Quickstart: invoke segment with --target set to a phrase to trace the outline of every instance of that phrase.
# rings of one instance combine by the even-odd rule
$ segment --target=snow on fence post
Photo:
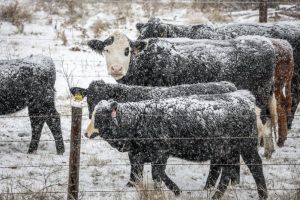
[[[82,102],[78,102],[83,98],[77,99],[75,95],[75,100],[73,100],[72,105],[72,112],[71,133],[70,149],[69,164],[69,173],[68,190],[68,194],[67,199],[70,200],[78,200],[79,184],[79,178],[80,158],[80,154],[81,136],[81,132],[82,110]]]

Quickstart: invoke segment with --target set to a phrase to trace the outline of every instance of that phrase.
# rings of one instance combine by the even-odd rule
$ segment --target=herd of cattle
[[[267,199],[268,193],[262,167],[262,162],[257,149],[258,143],[264,145],[266,158],[271,158],[274,147],[272,135],[273,128],[278,134],[277,146],[283,146],[300,100],[300,21],[266,24],[229,24],[216,27],[204,25],[177,25],[167,24],[156,18],[152,18],[146,23],[138,23],[136,27],[141,35],[133,42],[124,33],[116,32],[104,41],[90,40],[87,45],[95,51],[105,56],[108,72],[119,84],[107,84],[102,81],[93,81],[87,89],[75,87],[70,89],[72,94],[86,96],[88,105],[90,121],[85,135],[90,138],[99,135],[113,147],[122,152],[128,152],[131,168],[128,186],[132,186],[142,179],[144,163],[150,162],[152,166],[152,177],[157,188],[162,182],[177,195],[181,192],[179,188],[165,173],[168,158],[172,156],[187,160],[199,162],[210,160],[211,164],[205,188],[206,189],[217,185],[217,191],[212,198],[217,199],[223,195],[229,184],[238,184],[240,180],[240,155],[249,168],[257,185],[259,199]],[[32,129],[32,136],[28,153],[32,153],[37,150],[42,128],[46,121],[54,137],[58,154],[63,154],[65,150],[61,131],[60,118],[54,104],[55,97],[55,67],[52,59],[41,55],[37,55],[21,59],[0,61],[0,115],[17,112],[27,106]],[[221,176],[218,186],[216,180]]]

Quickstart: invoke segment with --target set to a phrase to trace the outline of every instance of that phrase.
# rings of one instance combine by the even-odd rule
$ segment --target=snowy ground
[[[73,86],[87,87],[91,80],[102,79],[109,83],[115,81],[107,75],[104,58],[91,51],[86,44],[87,40],[95,36],[89,28],[95,20],[101,19],[110,23],[120,20],[113,12],[109,12],[106,4],[85,4],[86,14],[74,24],[62,26],[66,18],[43,11],[35,11],[31,23],[25,23],[24,33],[18,35],[16,27],[7,22],[0,21],[0,59],[7,59],[19,58],[35,54],[41,54],[51,56],[56,64],[57,72],[56,91],[56,105],[61,115],[62,129],[66,147],[66,153],[62,156],[56,155],[53,139],[48,127],[44,127],[38,151],[35,155],[26,155],[31,135],[31,130],[28,116],[26,109],[12,115],[0,116],[0,192],[9,192],[16,193],[60,191],[61,193],[53,194],[53,200],[66,195],[68,176],[68,165],[70,130],[70,100],[68,90],[68,83]],[[128,180],[130,168],[127,153],[120,153],[112,148],[100,138],[91,141],[82,136],[80,178],[80,190],[82,199],[139,199],[135,189],[124,187]],[[285,147],[277,148],[271,160],[263,159],[265,175],[267,182],[271,199],[293,199],[289,195],[294,195],[295,191],[290,189],[300,188],[300,116],[297,116],[288,137],[299,137],[287,139]],[[209,198],[211,191],[202,191],[208,173],[209,163],[192,163],[177,159],[169,159],[167,173],[182,190],[199,190],[199,192],[192,192],[184,191],[182,195],[175,199],[196,199],[196,197]],[[231,187],[226,193],[227,199],[257,199],[257,193],[254,181],[247,168],[242,166],[241,184],[235,187]],[[197,21],[210,23],[208,18],[203,14],[189,12],[184,8],[176,8],[165,12],[160,11],[155,15],[171,23],[185,24]],[[134,12],[119,26],[119,30],[123,31],[131,38],[136,38],[137,34],[134,26],[136,22],[141,21],[145,22],[148,18],[144,16],[141,5],[132,4]],[[254,22],[258,20],[258,10],[231,12],[230,22]],[[145,169],[145,180],[152,189],[151,169],[148,164]],[[66,46],[62,45],[62,41],[56,35],[64,29],[68,42]],[[88,117],[86,104],[84,103],[83,130],[87,122]],[[115,27],[103,33],[99,38],[104,38],[116,28]],[[34,197],[22,194],[23,199],[34,199]],[[294,20],[282,15],[281,20]],[[79,47],[80,51],[70,51],[74,47]],[[275,10],[270,9],[270,17],[274,14]],[[246,188],[252,188],[252,190],[243,190]],[[83,29],[88,30],[85,35]],[[261,156],[264,151],[260,149]]]

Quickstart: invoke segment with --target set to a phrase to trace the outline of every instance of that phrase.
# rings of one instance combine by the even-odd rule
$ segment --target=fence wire
[[[103,164],[79,164],[78,167],[87,167],[85,168],[94,167],[115,166],[138,166],[142,164],[145,165],[166,166],[164,165],[173,166],[262,166],[300,166],[300,163],[273,163],[253,164],[247,164],[243,163],[235,164],[228,164],[224,163],[220,164],[213,163],[215,164],[203,163],[154,163],[156,164],[144,163],[135,164],[127,163],[107,163]],[[51,168],[58,167],[67,168],[70,166],[68,165],[57,164],[53,164],[51,165],[18,165],[4,166],[0,166],[0,169],[14,169],[29,168]]]
[[[13,118],[23,118],[34,117],[39,118],[56,117],[70,117],[73,115],[69,114],[61,114],[57,115],[15,115],[17,116],[2,115],[1,114],[0,119]],[[188,115],[173,115],[171,116],[167,114],[163,115],[164,114],[145,114],[141,113],[140,116],[157,117],[185,117]],[[296,116],[300,116],[300,114],[297,114],[293,115],[274,115],[277,117],[284,116],[291,117]],[[128,113],[121,113],[123,114],[118,114],[118,116],[132,116],[132,114]],[[74,115],[74,117],[81,117],[79,116],[85,117],[89,117],[89,114],[84,114],[80,115]],[[107,115],[103,114],[97,114],[97,116],[102,116],[107,118]],[[258,115],[260,116],[269,117],[273,117],[270,115]],[[136,103],[134,102],[129,102],[132,103]],[[246,116],[248,115],[244,115],[242,116]],[[176,98],[175,96],[174,98]],[[147,101],[146,99],[145,101]]]
[[[258,137],[199,137],[197,138],[128,138],[108,139],[104,139],[100,138],[92,139],[95,141],[111,141],[138,140],[199,140],[232,139],[253,139]],[[158,190],[150,189],[139,189],[135,190],[81,190],[77,192],[84,193],[125,193],[148,192],[153,192]],[[33,168],[52,168],[57,167],[68,168],[70,165],[53,164],[51,165],[14,165],[8,166],[0,165],[0,169],[10,169]],[[237,164],[219,164],[197,163],[167,163],[167,165],[174,166],[209,166],[213,165],[218,166],[228,166],[247,165],[243,163]],[[258,4],[261,2],[248,2],[246,1],[242,2],[238,1],[216,2],[203,1],[205,2],[191,2],[189,3],[204,4]],[[0,192],[0,200],[2,195],[29,195],[41,193],[42,192],[38,192],[31,191],[29,192]],[[300,163],[263,163],[262,166],[300,166]],[[268,188],[269,191],[299,191],[299,188]],[[139,164],[121,163],[106,163],[100,166],[131,166]],[[1,140],[0,143],[19,143],[24,142],[37,141],[35,140]],[[71,77],[89,78],[93,77],[98,78],[108,78],[112,76],[107,75],[91,76],[75,75]],[[58,38],[42,38],[30,37],[32,38],[24,37],[28,39],[40,41],[54,41]],[[226,190],[254,191],[258,188],[240,188],[229,188]],[[9,118],[25,118],[30,117],[27,115],[21,115],[19,116],[0,116],[0,119]],[[12,37],[0,37],[0,40],[24,40],[24,38]],[[282,3],[286,5],[290,5],[298,2],[290,2],[274,1],[272,2],[265,2],[267,3],[278,4]],[[50,191],[44,192],[42,193],[53,194],[67,194],[67,191]],[[68,60],[60,59],[53,59],[53,61],[58,62],[72,62],[79,61],[78,59]],[[184,188],[183,192],[202,192],[206,190],[201,189],[185,190]],[[99,165],[80,164],[79,167],[99,167]],[[88,60],[80,60],[81,62],[88,61],[90,63],[100,63],[100,60]],[[110,0],[112,1],[102,1],[99,3],[108,3],[125,2],[123,1]],[[39,21],[49,21],[49,19],[32,18],[32,20]],[[54,117],[54,115],[39,115],[37,116],[30,116],[32,117]],[[48,140],[38,140],[40,142],[51,142],[55,141],[53,138]],[[296,139],[300,139],[300,136],[291,136],[286,138]],[[63,114],[59,117],[71,117],[71,114]],[[64,19],[51,19],[54,21],[67,21]],[[173,191],[167,190],[162,189],[158,191],[167,192],[171,192]],[[81,39],[67,39],[70,41],[77,41]],[[7,18],[1,18],[1,22],[9,19]],[[89,139],[82,139],[83,142],[90,141]],[[88,40],[85,38],[80,40],[84,42]],[[158,163],[154,165],[165,165],[165,163],[162,164]],[[85,117],[90,116],[87,114],[81,116]],[[149,116],[162,116],[160,115],[146,115]],[[72,140],[68,139],[64,142],[69,142]],[[56,77],[65,77],[59,75]],[[140,2],[138,1],[130,1],[133,2]],[[247,164],[250,165],[257,165],[255,164]],[[188,1],[181,1],[185,3]],[[149,163],[144,165],[150,165]],[[293,115],[296,116],[300,116],[300,115]],[[70,28],[72,29],[76,29],[76,28]],[[65,28],[66,29],[71,29],[69,28]]]
[[[77,192],[82,193],[127,193],[146,192],[158,192],[156,191],[165,192],[172,192],[171,190],[161,189],[157,190],[151,189],[139,189],[135,190],[80,190]],[[8,195],[28,195],[40,193],[42,192],[11,192],[13,193],[8,192],[4,192],[1,194]],[[269,191],[297,191],[300,189],[296,188],[268,188]],[[257,191],[257,188],[241,188],[235,187],[237,188],[227,188],[228,191],[240,190],[241,191]],[[42,193],[55,194],[66,194],[69,192],[65,191],[50,191],[48,192],[44,192]],[[182,192],[204,192],[205,190],[198,189],[194,189],[186,190],[188,189],[183,189]],[[213,189],[210,190],[213,191]]]
[[[88,139],[79,139],[83,142],[92,141],[137,141],[154,140],[158,141],[159,140],[165,141],[170,140],[168,141],[175,140],[186,140],[190,141],[197,140],[216,140],[221,139],[219,140],[230,139],[253,139],[257,139],[257,137],[225,137],[219,136],[221,137],[203,137],[183,138],[127,138],[107,139],[98,138]],[[33,140],[27,139],[29,140],[1,140],[0,143],[28,143],[32,141],[34,142],[38,141],[39,142],[52,142],[61,141],[61,140],[50,139],[44,140]],[[290,136],[288,137],[285,138],[292,139],[300,139],[300,136]],[[71,140],[69,139],[65,139],[62,141],[66,142],[71,142]],[[263,138],[274,138],[272,137],[267,137],[267,136]]]

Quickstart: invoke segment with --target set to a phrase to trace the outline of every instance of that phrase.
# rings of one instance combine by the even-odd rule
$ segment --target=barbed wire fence
[[[65,164],[53,164],[51,165],[42,163],[38,165],[9,165],[1,164],[0,169],[4,170],[7,169],[18,169],[39,168],[47,168],[52,169],[58,167],[65,168],[65,170],[70,170],[68,174],[72,175],[77,173],[79,174],[80,167],[97,167],[97,164],[83,164],[77,161],[73,168],[79,172],[75,172],[71,170],[69,165]],[[136,190],[105,190],[107,189],[99,190],[83,190],[78,189],[70,191],[77,192],[79,196],[86,193],[113,193],[111,194],[120,193],[133,193],[138,191]],[[26,195],[31,197],[36,194],[40,194],[41,192],[32,191],[26,192],[2,192],[0,195],[15,195],[19,196]],[[299,167],[300,163],[263,163],[262,166],[286,166]],[[299,188],[268,188],[269,191],[278,191],[293,192],[299,194]],[[0,140],[0,144],[21,143],[28,143],[32,140],[27,139],[17,140],[9,140]],[[197,138],[167,138],[167,140],[204,140],[202,139],[213,140],[217,139],[219,138],[211,137],[202,138],[201,137]],[[66,195],[72,193],[69,191],[57,191],[50,190],[42,192],[45,194],[54,195]],[[194,163],[190,164],[186,163],[168,163],[168,165],[173,166],[184,166],[191,165],[200,166],[211,165],[204,163]],[[2,115],[0,119],[9,119],[28,118],[28,115]],[[87,114],[62,114],[59,116],[64,118],[79,117],[83,117],[87,119],[89,115]],[[129,163],[107,163],[106,165],[113,168],[116,166],[133,166]],[[91,77],[103,78],[107,78],[111,76],[105,75],[95,76],[77,75],[79,76],[74,75],[74,77],[93,78]],[[133,138],[132,140],[166,140],[166,138]],[[256,191],[256,188],[246,188],[236,188],[233,190],[241,191]],[[128,138],[110,139],[105,140],[101,138],[97,138],[93,140],[99,141],[120,140],[129,140]],[[83,139],[79,138],[72,141],[77,143],[79,142],[88,142],[90,139]],[[150,189],[138,189],[140,193],[146,191],[151,192],[156,190]],[[203,189],[196,190],[181,190],[187,192],[203,192]],[[288,136],[287,138],[299,140],[300,136]],[[47,140],[38,140],[41,142],[54,142],[54,139],[49,139]],[[72,184],[72,186],[80,187],[80,182],[77,178],[79,184]],[[78,152],[79,146],[72,149],[76,152]],[[63,141],[72,143],[71,139],[66,139]],[[161,192],[171,192],[168,190],[162,189]],[[63,74],[58,76],[59,77],[65,78]],[[48,117],[43,115],[41,116],[34,116],[37,117]],[[246,138],[253,139],[253,137],[248,137]],[[80,199],[80,196],[74,199]],[[220,139],[223,139],[227,137],[222,137]],[[164,165],[159,163],[156,165]],[[81,131],[78,132],[80,136]],[[56,61],[62,61],[57,59]],[[95,62],[99,62],[97,59]],[[299,114],[294,116],[300,116]],[[67,183],[66,185],[63,187],[67,187]],[[241,165],[246,165],[242,163]],[[227,190],[232,190],[230,188]]]
[[[81,167],[97,167],[97,164],[81,164],[79,158],[75,158],[78,160],[72,164],[75,169],[71,169],[70,165],[64,164],[55,164],[49,165],[41,163],[40,165],[9,165],[1,164],[0,169],[16,169],[39,168],[51,168],[60,167],[64,168],[69,171],[69,177],[74,174],[77,174],[78,179],[79,169]],[[86,193],[134,193],[137,191],[135,190],[82,190],[78,189],[79,182],[75,183],[72,183],[71,186],[75,186],[75,188],[68,191],[46,191],[47,194],[69,194],[73,192]],[[78,137],[71,139],[67,139],[63,140],[66,142],[77,143],[72,147],[71,151],[77,152],[77,156],[81,155],[80,154],[80,142],[86,142],[90,139],[81,139],[80,134],[81,136],[81,128],[77,127],[76,133]],[[70,118],[74,119],[75,118],[80,119],[80,120],[75,122],[76,125],[82,124],[81,123],[81,117],[87,118],[89,114],[61,114],[60,117]],[[4,192],[0,193],[0,200],[2,195],[28,195],[37,194],[41,192],[29,191],[31,192]],[[269,191],[290,191],[297,192],[297,196],[296,198],[300,197],[300,188],[268,188]],[[263,163],[262,166],[300,166],[300,163]],[[201,140],[205,139],[209,140],[218,138],[213,137],[211,138],[207,137],[205,138],[168,138],[168,140]],[[108,78],[111,76],[105,75],[97,75],[93,76],[81,75],[72,75],[73,77],[90,78]],[[247,4],[258,4],[261,2],[246,1],[242,2],[232,1],[226,1],[224,2],[219,2],[222,4],[230,4],[234,3]],[[21,140],[1,140],[0,143],[27,143],[31,141],[27,139]],[[168,165],[172,165],[176,166],[183,165],[212,165],[205,163],[168,163]],[[3,116],[0,116],[0,119],[6,118],[9,119],[24,118],[28,118],[28,115],[22,115],[14,116],[7,115]],[[129,166],[133,164],[128,163],[107,163],[106,165],[113,167],[116,166]],[[3,40],[25,40],[21,37],[14,37],[8,36],[6,37],[0,37],[0,41]],[[39,41],[45,40],[50,41],[58,40],[55,38],[39,38],[35,37],[31,38],[26,38]],[[130,140],[162,140],[162,138],[131,138]],[[59,62],[73,62],[77,59],[68,60],[64,59],[54,59],[54,61]],[[252,190],[256,191],[256,188],[248,188],[237,188],[233,189],[242,191],[245,190],[252,191]],[[209,1],[194,1],[194,3],[203,4],[209,4],[214,3]],[[201,192],[205,191],[200,189],[198,190],[181,190],[187,192]],[[54,139],[49,139],[47,140],[38,140],[41,142],[54,142]],[[40,21],[47,21],[50,19],[45,19],[33,18],[33,20]],[[300,139],[300,136],[291,136],[286,138],[296,139]],[[105,141],[110,140],[108,139],[97,138],[93,140]],[[98,60],[90,60],[89,58],[88,62],[97,63],[100,61]],[[129,140],[128,138],[120,138],[118,139],[110,139],[112,140]],[[54,19],[52,20],[64,22],[66,19]],[[151,189],[145,189],[147,190],[140,189],[140,191],[155,191]],[[294,2],[285,2],[288,5],[296,3]],[[62,75],[57,76],[61,78],[66,78],[64,74]],[[281,1],[275,1],[271,3],[279,4]],[[165,192],[169,192],[171,191],[162,189],[161,191]],[[82,42],[86,42],[86,39],[82,39]],[[81,59],[81,63],[87,61]],[[113,1],[108,2],[123,2],[121,1]],[[75,197],[68,197],[69,200]],[[253,139],[253,137],[246,137],[250,139]],[[156,165],[165,165],[159,163]],[[246,165],[242,163],[238,165]],[[36,116],[39,117],[46,117],[44,116]],[[219,138],[224,140],[224,137]],[[104,3],[109,1],[103,1]],[[3,17],[2,20],[6,20]],[[167,140],[164,137],[163,140]],[[227,165],[233,165],[232,163]],[[228,190],[232,190],[230,187]],[[68,185],[64,185],[65,187]],[[78,199],[78,197],[74,199]]]
[[[78,189],[80,185],[79,178],[79,169],[82,167],[90,168],[88,167],[98,167],[98,164],[84,164],[80,163],[80,143],[89,141],[89,139],[81,139],[81,133],[80,129],[82,116],[88,117],[88,115],[84,115],[81,113],[76,112],[71,115],[62,115],[69,118],[72,117],[72,122],[74,118],[78,120],[73,123],[78,126],[74,130],[72,129],[71,139],[66,139],[63,141],[71,143],[71,147],[70,152],[76,152],[75,154],[69,157],[70,161],[73,161],[73,170],[70,165],[64,164],[44,164],[42,163],[38,165],[0,165],[0,169],[15,169],[42,168],[47,168],[52,169],[57,167],[66,168],[63,170],[69,170],[69,177],[76,175],[75,181],[76,180],[79,182],[72,184],[68,185],[77,188],[69,191],[44,191],[44,193],[51,195],[53,194],[58,195],[58,194],[63,195],[71,194],[72,192],[73,197],[68,197],[68,199],[79,199],[78,195],[86,193],[131,193],[138,192],[135,190],[109,190],[105,189],[101,190],[82,190]],[[93,140],[100,141],[106,141],[113,140],[111,141],[137,140],[179,140],[177,141],[186,140],[203,140],[230,139],[234,139],[234,137],[222,137],[218,138],[214,137],[195,137],[191,138],[130,138],[132,139],[127,138],[109,139],[96,138]],[[201,166],[220,165],[218,164],[196,163],[168,163],[168,165],[173,166]],[[300,166],[300,163],[294,162],[296,163],[263,163],[262,166],[291,166],[296,167]],[[35,194],[39,194],[40,192],[33,191],[29,192],[2,192],[2,195],[24,195],[31,196]],[[282,191],[296,192],[300,189],[296,188],[268,188],[269,191]],[[132,166],[135,164],[127,163],[106,163],[105,165],[113,168],[116,166]],[[27,139],[28,140],[1,140],[0,143],[27,143],[31,141]],[[242,191],[255,191],[258,189],[254,188],[240,187],[242,188],[236,188],[233,190]],[[156,190],[150,189],[138,189],[139,192],[153,192]],[[200,189],[198,190],[181,190],[189,193],[194,192],[201,192],[205,191]],[[52,142],[56,140],[50,139],[48,140],[40,140],[40,142]],[[287,138],[300,139],[300,136],[291,136]],[[15,118],[12,116],[1,116],[1,118]],[[256,137],[243,137],[244,140],[246,138],[251,139],[256,139]],[[161,192],[171,192],[168,190],[162,189]],[[227,165],[236,165],[238,164],[222,164],[222,166]],[[29,116],[24,115],[22,116],[16,116],[24,118]],[[75,133],[78,136],[72,139],[72,137]],[[243,162],[237,165],[246,165]],[[165,165],[163,164],[157,163],[156,165]],[[241,137],[236,137],[237,140]],[[74,156],[77,161],[74,161]],[[72,146],[75,142],[75,144],[72,148]]]
[[[77,162],[74,166],[76,172],[71,170],[69,165],[55,164],[50,165],[41,163],[40,165],[9,165],[1,164],[0,169],[4,170],[7,169],[17,169],[40,168],[47,168],[52,169],[56,167],[66,168],[63,170],[70,170],[69,174],[74,174],[79,173],[80,167],[95,167],[99,166],[95,164],[84,164]],[[73,192],[77,192],[79,196],[86,193],[97,193],[101,194],[106,193],[134,193],[138,190],[105,190],[107,189],[99,190],[83,190],[77,189],[75,190],[70,190]],[[27,192],[2,192],[0,195],[15,195],[19,196],[26,195],[31,197],[36,194],[40,194],[40,191],[31,191]],[[300,163],[263,163],[262,166],[286,166],[299,167]],[[269,188],[267,190],[276,192],[281,191],[299,193],[300,192],[298,188]],[[0,140],[0,144],[21,143],[28,143],[32,140],[27,139],[17,140],[9,140]],[[56,191],[50,190],[48,191],[43,191],[44,194],[55,195],[62,195],[64,196],[71,193],[70,191]],[[208,138],[168,138],[167,140],[204,140],[202,139],[212,140],[219,139],[211,136],[211,138],[207,137]],[[28,115],[2,115],[0,119],[9,119],[28,118]],[[204,163],[194,163],[190,164],[186,163],[168,163],[168,165],[173,166],[197,165],[200,166],[211,165]],[[76,115],[68,114],[60,114],[60,117],[66,118],[77,117],[83,117],[87,119],[89,115],[84,113],[85,114],[74,114]],[[108,78],[111,76],[105,75],[97,75],[93,76],[85,75],[72,75],[73,77],[90,78]],[[127,163],[107,163],[106,165],[113,168],[116,166],[130,166],[133,164]],[[256,188],[246,188],[236,188],[233,190],[242,191],[256,191]],[[131,140],[162,140],[162,138],[136,138]],[[78,138],[72,142],[88,142],[90,139],[84,139]],[[205,192],[202,188],[197,190],[181,190],[187,192]],[[151,192],[156,190],[150,189],[138,189],[140,193],[146,191]],[[288,136],[287,138],[299,140],[300,136]],[[40,140],[40,142],[54,142],[54,139],[49,139],[47,140]],[[97,138],[93,140],[100,141],[106,141],[111,139],[109,139],[105,140],[101,138]],[[62,62],[67,60],[59,59],[53,59],[57,62]],[[128,138],[120,138],[118,139],[112,139],[110,140],[129,140]],[[72,186],[80,187],[80,182],[77,178],[79,184],[72,184]],[[67,78],[62,73],[56,77]],[[63,141],[72,143],[71,139],[66,139]],[[171,192],[168,190],[162,189],[161,192]],[[78,153],[78,147],[72,149]],[[37,117],[48,117],[43,115],[41,116],[34,116]],[[99,62],[99,60],[95,60],[91,62]],[[72,199],[75,194],[71,197],[67,199]],[[253,137],[246,137],[250,139],[253,139]],[[164,165],[159,163],[156,165]],[[67,188],[67,184],[63,186]],[[224,137],[219,138],[224,140]],[[229,191],[233,189],[228,188]],[[78,197],[74,199],[81,199]],[[300,116],[299,114],[294,116]],[[246,165],[242,163],[241,165]],[[166,140],[164,137],[163,140]]]

